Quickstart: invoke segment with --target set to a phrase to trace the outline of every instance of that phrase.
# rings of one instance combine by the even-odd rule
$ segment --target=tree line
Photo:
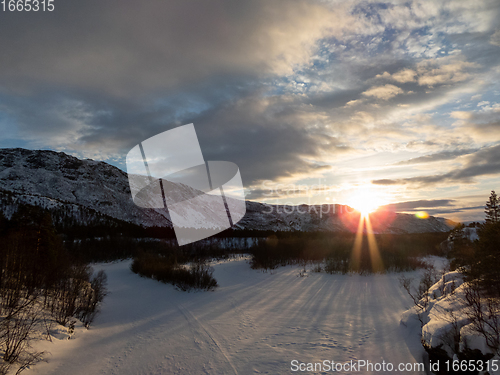
[[[249,251],[252,255],[251,268],[274,269],[281,266],[292,265],[302,265],[305,271],[307,266],[317,272],[323,271],[334,274],[358,273],[363,274],[410,271],[427,266],[420,258],[430,255],[443,255],[439,245],[449,235],[445,233],[387,234],[379,234],[369,235],[374,238],[377,245],[377,251],[381,261],[377,266],[372,259],[374,252],[370,248],[370,238],[366,233],[359,236],[355,233],[347,232],[328,233],[322,232],[312,233],[292,233],[285,235],[272,235],[263,240],[256,241]],[[359,253],[355,256],[353,250],[357,243]]]

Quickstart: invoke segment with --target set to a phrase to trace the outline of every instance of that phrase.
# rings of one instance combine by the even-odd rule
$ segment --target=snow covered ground
[[[466,344],[469,349],[478,349],[484,354],[493,352],[488,347],[484,338],[473,330],[473,325],[467,317],[467,309],[465,301],[465,284],[462,275],[457,271],[445,273],[440,280],[429,289],[429,302],[425,310],[414,307],[403,313],[401,322],[410,331],[417,333],[421,332],[422,340],[434,348],[442,346],[450,358],[459,359],[454,353],[454,345],[453,334],[460,333],[459,351],[463,351]],[[500,374],[499,359],[496,355],[490,362],[489,369],[490,374],[495,375]],[[424,324],[422,328],[418,315]],[[461,361],[466,364],[470,363],[466,361]]]
[[[408,336],[408,331],[399,324],[402,312],[411,307],[411,301],[399,285],[398,274],[363,276],[336,275],[309,273],[307,277],[299,277],[299,267],[284,267],[269,273],[251,269],[245,259],[216,264],[214,275],[220,286],[213,292],[179,292],[170,285],[139,277],[129,270],[130,261],[95,266],[96,270],[103,269],[107,272],[109,293],[104,302],[101,313],[90,330],[78,329],[72,340],[55,340],[43,343],[43,348],[51,352],[46,363],[39,363],[26,373],[36,374],[226,374],[280,374],[291,373],[291,361],[305,362],[365,360],[374,363],[390,362],[394,365],[421,362],[423,353],[418,336]],[[375,372],[359,369],[340,373],[366,374]],[[419,373],[414,371],[400,372],[396,370],[392,373]]]

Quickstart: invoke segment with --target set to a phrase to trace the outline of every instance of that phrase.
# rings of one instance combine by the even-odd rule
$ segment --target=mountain
[[[294,230],[303,231],[356,231],[358,227],[360,214],[346,205],[323,205],[279,206],[247,201],[247,211],[245,217],[234,227],[250,230],[266,230],[270,229],[278,231]],[[454,227],[455,223],[445,219],[431,216],[426,219],[418,219],[414,215],[384,211],[378,211],[370,214],[370,223],[375,233],[392,233],[396,234],[413,233],[446,232]]]
[[[90,160],[81,160],[61,152],[18,149],[0,149],[0,189],[11,193],[10,197],[6,199],[6,192],[2,194],[2,208],[8,217],[15,210],[16,204],[23,203],[38,206],[52,210],[63,210],[69,217],[73,217],[85,224],[84,218],[98,216],[109,217],[135,224],[145,226],[171,226],[170,218],[164,209],[141,209],[132,202],[127,174],[119,169],[106,163]]]
[[[0,208],[8,218],[15,212],[21,203],[48,209],[55,217],[55,221],[64,221],[79,225],[102,224],[125,222],[145,227],[173,227],[167,209],[140,208],[132,201],[127,173],[106,163],[88,159],[82,160],[61,152],[15,148],[16,149],[0,149]],[[292,206],[272,205],[246,201],[246,213],[243,219],[235,225],[233,229],[286,231],[290,230],[309,231],[339,231],[356,228],[357,223],[356,216],[347,206],[339,205]],[[423,220],[411,215],[385,212],[371,214],[374,231],[392,233],[444,232],[452,229],[445,219],[432,217]],[[187,197],[193,196],[193,189],[183,185],[178,193]]]

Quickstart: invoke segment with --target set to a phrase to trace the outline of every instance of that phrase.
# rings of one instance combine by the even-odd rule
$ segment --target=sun
[[[364,217],[371,213],[377,210],[381,206],[387,204],[387,201],[382,194],[368,187],[358,189],[353,192],[348,196],[346,204],[351,207],[360,212]]]

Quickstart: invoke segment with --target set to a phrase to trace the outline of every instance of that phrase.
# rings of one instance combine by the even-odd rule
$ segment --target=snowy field
[[[26,373],[35,374],[121,374],[291,374],[291,361],[307,362],[365,360],[374,363],[389,362],[393,364],[422,362],[422,350],[418,336],[412,336],[399,324],[402,312],[411,306],[411,301],[399,285],[398,274],[363,276],[334,275],[311,273],[306,277],[299,277],[299,267],[284,267],[270,273],[250,269],[246,260],[239,260],[214,265],[214,275],[220,286],[213,292],[179,292],[170,285],[139,277],[129,270],[130,261],[95,266],[96,270],[103,269],[107,272],[109,293],[91,330],[78,329],[72,340],[56,340],[42,344],[44,349],[51,352],[46,363],[39,363]],[[339,372],[367,374],[373,371],[359,371]],[[413,371],[394,373],[419,373]]]

